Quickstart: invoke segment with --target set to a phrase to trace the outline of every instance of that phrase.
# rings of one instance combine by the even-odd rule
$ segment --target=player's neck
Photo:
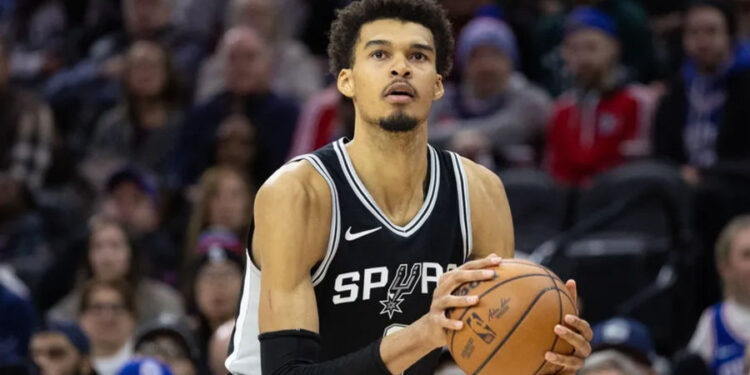
[[[347,146],[347,151],[359,177],[382,210],[396,225],[404,225],[409,222],[421,207],[424,197],[424,183],[427,172],[427,126],[424,122],[411,132],[399,133],[385,131],[376,125],[366,124],[357,127],[354,139]]]

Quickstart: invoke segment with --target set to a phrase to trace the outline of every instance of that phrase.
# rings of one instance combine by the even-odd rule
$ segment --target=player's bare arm
[[[331,217],[331,199],[328,187],[322,177],[306,162],[298,162],[287,165],[275,173],[259,190],[255,203],[255,229],[252,244],[254,260],[261,270],[261,294],[259,306],[259,327],[261,333],[289,329],[304,329],[318,333],[318,320],[317,309],[310,271],[324,256]]]
[[[472,215],[474,245],[471,256],[475,259],[479,259],[493,253],[509,258],[514,255],[514,242],[513,229],[510,210],[506,194],[501,181],[499,177],[488,169],[469,160],[464,158],[463,162],[466,169],[469,186]],[[565,320],[566,326],[558,325],[555,329],[555,333],[575,348],[575,353],[571,355],[550,352],[546,354],[545,359],[564,368],[562,374],[574,374],[583,364],[585,358],[591,354],[590,341],[593,337],[593,333],[588,322],[576,316],[566,315]],[[574,301],[577,297],[577,290],[575,281],[569,279],[566,285]]]

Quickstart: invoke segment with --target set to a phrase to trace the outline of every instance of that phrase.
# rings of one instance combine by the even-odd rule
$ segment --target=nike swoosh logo
[[[348,228],[346,233],[345,234],[345,239],[348,241],[353,241],[362,237],[366,236],[379,230],[382,229],[382,226],[376,228],[356,233],[351,233],[351,227]]]

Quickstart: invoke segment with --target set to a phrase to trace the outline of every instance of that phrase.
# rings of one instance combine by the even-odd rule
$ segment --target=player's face
[[[77,373],[83,360],[77,350],[63,334],[52,332],[36,334],[32,339],[30,347],[30,352],[33,362],[39,369],[41,375],[73,375]]]
[[[721,273],[725,283],[733,285],[734,290],[738,293],[741,293],[745,300],[750,300],[750,228],[746,228],[737,233],[733,240],[730,249],[728,262],[722,268]]]
[[[442,78],[436,71],[436,52],[433,36],[430,30],[420,24],[391,19],[384,19],[371,22],[362,26],[354,50],[353,68],[342,70],[338,78],[338,87],[343,94],[353,98],[357,117],[367,123],[380,125],[387,130],[398,131],[409,131],[417,125],[426,122],[433,100],[439,99],[443,93]],[[388,125],[385,119],[402,118],[394,125]]]

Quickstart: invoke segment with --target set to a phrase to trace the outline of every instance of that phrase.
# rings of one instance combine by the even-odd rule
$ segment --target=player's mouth
[[[412,102],[416,96],[416,90],[409,84],[403,81],[397,81],[392,84],[385,89],[384,93],[384,97],[385,101],[391,104],[406,104]]]

